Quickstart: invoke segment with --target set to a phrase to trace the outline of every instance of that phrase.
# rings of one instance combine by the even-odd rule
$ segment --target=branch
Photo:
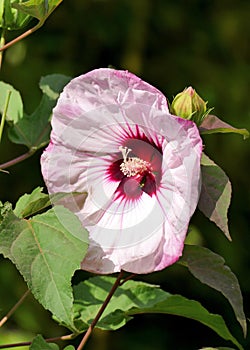
[[[27,290],[19,300],[11,309],[0,321],[0,326],[1,328],[6,321],[7,323],[7,321],[12,315],[16,310],[23,302],[28,295],[29,294],[29,290]]]
[[[18,347],[28,346],[32,344],[32,341],[28,341],[30,342],[22,342],[10,344],[2,345],[0,345],[0,349],[5,349],[9,348]],[[47,343],[57,341],[63,340],[64,341],[73,339],[76,335],[74,334],[68,334],[70,335],[66,335],[58,337],[45,339],[45,340]]]
[[[28,158],[34,154],[36,150],[31,148],[29,151],[22,155],[7,162],[0,164],[0,170],[2,170],[9,167],[14,165]]]
[[[0,52],[3,51],[19,41],[23,39],[33,33],[37,30],[43,25],[44,21],[39,21],[38,24],[33,27],[22,34],[11,41],[7,43],[1,47],[0,48]]]

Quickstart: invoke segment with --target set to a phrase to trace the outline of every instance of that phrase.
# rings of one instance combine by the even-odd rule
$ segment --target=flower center
[[[132,150],[129,148],[125,146],[125,147],[120,146],[119,149],[121,152],[123,156],[123,161],[120,165],[120,169],[125,176],[130,177],[138,175],[138,174],[141,175],[146,172],[150,172],[152,171],[152,167],[150,163],[137,157],[128,157],[128,155]]]
[[[156,194],[161,182],[162,172],[162,149],[160,143],[157,145],[152,141],[151,141],[145,136],[139,135],[138,138],[132,137],[125,140],[124,144],[119,147],[122,157],[121,157],[116,153],[110,165],[107,169],[107,179],[118,183],[117,187],[115,191],[117,198],[122,198],[125,200],[137,200],[145,193],[151,197]]]

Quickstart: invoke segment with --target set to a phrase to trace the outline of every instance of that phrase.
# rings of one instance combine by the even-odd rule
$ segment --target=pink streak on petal
[[[88,195],[84,206],[72,199],[64,202],[80,219],[89,231],[90,243],[87,255],[82,263],[82,268],[97,273],[112,273],[122,270],[137,273],[146,273],[162,269],[176,261],[181,255],[189,221],[197,205],[200,188],[200,160],[202,149],[202,142],[196,125],[192,122],[170,115],[165,97],[160,91],[128,72],[103,68],[95,70],[72,80],[64,89],[53,112],[51,142],[41,157],[42,171],[49,193],[63,192],[87,191]],[[139,193],[135,177],[133,184],[119,174],[119,166],[122,161],[119,145],[133,148],[136,156],[146,161],[150,161],[156,174],[155,189],[149,177],[144,188]],[[123,180],[122,196],[118,190]]]

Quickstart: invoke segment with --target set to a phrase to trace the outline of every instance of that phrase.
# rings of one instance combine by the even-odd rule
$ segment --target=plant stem
[[[27,290],[19,300],[11,309],[0,321],[0,327],[2,327],[5,322],[9,319],[16,310],[23,302],[28,295],[29,294],[29,290]]]
[[[10,344],[0,345],[0,349],[5,349],[9,348],[18,347],[28,346],[32,344],[32,341],[28,341],[30,342],[22,342]],[[66,335],[58,337],[45,339],[45,341],[49,343],[50,342],[58,341],[62,340],[64,341],[73,339],[76,335],[74,334],[68,334],[70,335]]]
[[[116,290],[120,285],[120,281],[121,281],[123,275],[123,271],[121,271],[118,276],[107,297],[101,307],[96,316],[89,327],[77,349],[78,350],[82,350],[91,334],[95,326],[103,313],[109,302],[111,298]]]
[[[7,43],[1,47],[0,48],[0,52],[3,51],[19,41],[23,39],[33,33],[37,30],[43,25],[44,21],[39,21],[38,24],[33,27],[22,34],[11,41]]]
[[[34,149],[30,149],[30,150],[22,155],[7,162],[0,164],[0,168],[1,170],[7,168],[16,164],[28,158],[34,154],[36,150]]]
[[[129,280],[135,277],[136,275],[137,274],[132,274],[130,275],[121,282],[120,283],[120,287],[122,285]]]
[[[5,122],[7,114],[8,107],[9,105],[10,97],[12,92],[9,90],[6,97],[4,109],[2,115],[0,126],[0,143],[1,141],[2,135]]]
[[[0,50],[5,44],[5,31],[3,28],[2,31],[0,41]],[[0,69],[1,69],[3,57],[3,53],[4,52],[0,51]]]

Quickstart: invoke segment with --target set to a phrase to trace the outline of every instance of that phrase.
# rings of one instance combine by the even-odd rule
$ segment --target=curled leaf
[[[68,200],[73,198],[74,201],[80,201],[82,206],[88,194],[84,193],[57,193],[50,195],[46,194],[42,192],[43,188],[38,186],[31,194],[25,194],[19,198],[14,209],[14,213],[17,217],[22,218],[26,218],[34,215],[42,211],[52,205],[58,205],[62,204],[61,201],[66,199]]]
[[[200,246],[190,245],[186,245],[184,249],[183,254],[178,263],[182,264],[187,267],[194,276],[203,283],[220,292],[227,298],[233,309],[236,317],[242,328],[244,334],[246,337],[247,327],[246,320],[243,308],[243,299],[239,283],[237,278],[235,275],[225,263],[224,259],[220,255],[216,254],[208,249]]]
[[[227,176],[223,170],[211,160],[208,156],[203,153],[201,163],[202,184],[200,198],[198,203],[198,207],[201,212],[218,226],[223,232],[230,241],[231,239],[228,227],[228,221],[227,214],[231,199],[231,184]]]
[[[243,137],[245,139],[249,137],[249,132],[245,129],[238,129],[221,120],[216,116],[212,115],[208,115],[203,121],[200,126],[199,129],[201,134],[225,133],[232,133],[241,134]]]
[[[55,9],[62,1],[63,0],[29,0],[25,2],[17,3],[13,4],[13,7],[17,9],[30,16],[37,18],[40,22],[44,22]]]

